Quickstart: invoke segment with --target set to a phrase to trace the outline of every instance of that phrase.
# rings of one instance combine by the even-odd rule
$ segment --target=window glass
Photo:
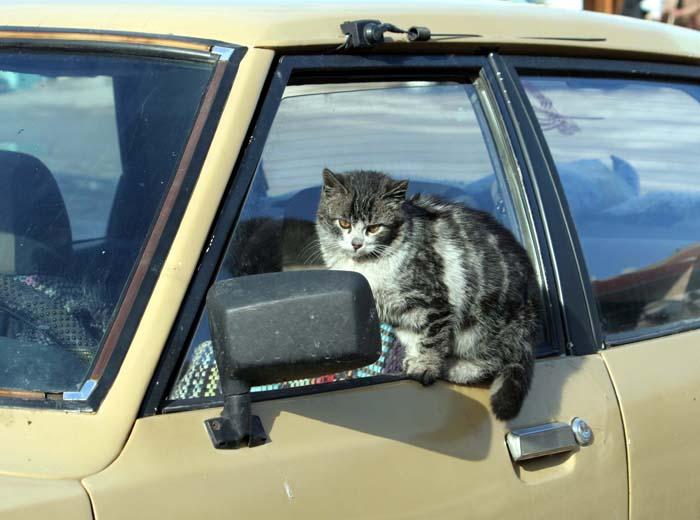
[[[700,255],[700,178],[697,173],[700,162],[700,87],[694,85],[629,80],[550,77],[524,79],[524,84],[554,158],[580,240],[600,312],[602,327],[606,333],[621,333],[695,319],[700,316],[698,259]]]
[[[176,168],[211,74],[212,64],[108,55],[6,51],[0,54],[0,388],[57,393],[79,389],[90,371],[123,290]]]
[[[367,83],[288,86],[268,136],[263,154],[219,273],[218,279],[277,271],[323,267],[317,244],[314,225],[324,166],[339,172],[355,170],[379,170],[398,178],[410,179],[409,195],[420,192],[462,202],[491,213],[519,237],[511,202],[506,190],[503,172],[473,86],[455,83],[409,82],[405,83]],[[169,399],[218,396],[218,377],[212,351],[207,318],[204,312]],[[382,328],[383,354],[377,364],[349,373],[330,375],[313,380],[295,381],[253,389],[259,391],[322,383],[401,371],[391,345],[394,340],[390,326]]]

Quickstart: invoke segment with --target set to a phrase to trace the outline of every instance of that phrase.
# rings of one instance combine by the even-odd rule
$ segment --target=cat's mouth
[[[346,251],[349,258],[357,262],[365,261],[370,260],[376,260],[378,255],[373,254],[373,250],[362,248],[354,251]]]

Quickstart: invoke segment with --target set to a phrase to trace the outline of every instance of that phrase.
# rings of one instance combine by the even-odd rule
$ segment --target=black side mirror
[[[381,351],[379,322],[370,287],[365,278],[354,272],[318,270],[263,274],[216,282],[209,291],[207,301],[213,346],[219,371],[224,400],[224,409],[221,416],[205,422],[216,448],[233,448],[258,445],[266,441],[259,418],[251,415],[250,387],[350,370],[371,364],[379,358]]]

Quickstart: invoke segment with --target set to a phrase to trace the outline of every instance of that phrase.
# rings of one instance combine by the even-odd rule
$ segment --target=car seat
[[[12,381],[22,388],[27,388],[21,377],[32,379],[27,372],[33,365],[35,370],[46,371],[45,363],[34,361],[28,363],[30,350],[39,345],[51,347],[40,351],[45,355],[53,349],[61,349],[59,357],[71,363],[76,360],[85,365],[92,360],[106,328],[109,312],[97,289],[76,282],[69,277],[72,249],[72,236],[67,210],[56,180],[46,166],[32,155],[9,151],[0,151],[0,337],[16,341],[4,340],[4,356],[0,351],[0,386],[12,387]],[[51,376],[45,373],[36,377],[40,380]]]

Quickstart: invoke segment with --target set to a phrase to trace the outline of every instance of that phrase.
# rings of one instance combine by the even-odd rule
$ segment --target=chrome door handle
[[[592,431],[585,421],[576,417],[571,424],[560,422],[552,423],[514,430],[507,434],[506,441],[512,460],[518,462],[554,454],[578,450],[580,446],[586,446],[592,443],[593,439]]]

